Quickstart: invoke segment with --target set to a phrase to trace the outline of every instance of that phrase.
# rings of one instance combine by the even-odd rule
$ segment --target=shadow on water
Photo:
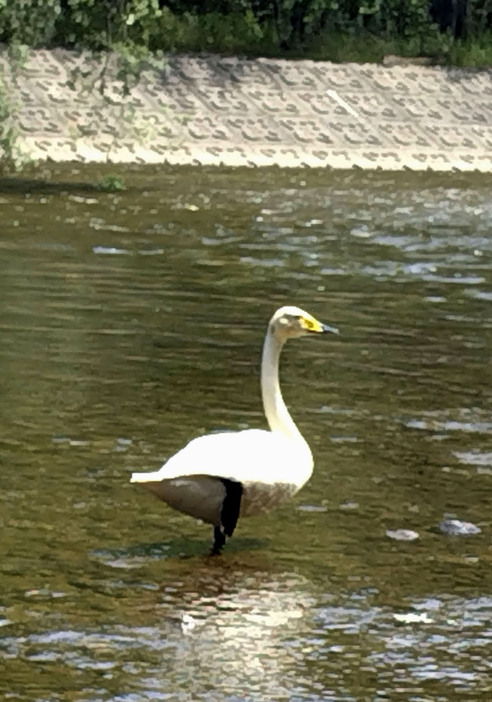
[[[211,551],[212,541],[200,540],[191,538],[181,539],[177,538],[166,542],[137,544],[126,548],[104,549],[97,549],[92,552],[92,556],[109,566],[114,567],[129,568],[141,566],[143,560],[159,560],[166,561],[173,558],[185,559],[207,557],[207,563],[220,562],[225,554],[225,549],[223,554],[215,557],[210,555]],[[238,537],[227,541],[227,554],[239,554],[243,552],[249,552],[268,548],[269,540],[265,539],[245,538]]]
[[[64,192],[75,193],[101,193],[100,183],[109,175],[123,179],[126,194],[138,195],[142,190],[151,191],[171,186],[176,194],[176,184],[184,180],[188,180],[187,187],[179,195],[197,193],[203,194],[201,184],[214,181],[224,195],[231,180],[240,192],[259,185],[267,187],[273,182],[277,187],[288,188],[292,186],[304,188],[311,187],[322,180],[332,186],[357,187],[362,177],[369,186],[384,191],[388,185],[397,191],[412,188],[436,188],[488,190],[492,185],[492,175],[481,173],[446,173],[437,175],[430,172],[387,173],[382,171],[366,171],[361,175],[357,170],[331,171],[311,169],[252,169],[247,167],[218,169],[214,167],[200,166],[137,165],[133,164],[103,164],[91,165],[75,163],[67,165],[43,165],[26,169],[27,176],[0,175],[0,192],[6,194],[59,194]]]
[[[47,194],[76,193],[100,193],[101,189],[97,183],[93,183],[81,181],[58,181],[44,180],[37,178],[32,179],[15,177],[0,177],[0,193],[6,194]]]

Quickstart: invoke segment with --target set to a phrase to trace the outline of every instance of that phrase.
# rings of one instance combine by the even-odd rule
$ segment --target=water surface
[[[70,167],[46,169],[34,179],[0,180],[0,521],[0,694],[6,699],[25,701],[247,700],[257,702],[343,700],[442,701],[485,700],[492,696],[492,567],[490,506],[492,494],[491,344],[492,338],[492,180],[480,177],[279,171],[127,168],[124,193],[102,193],[94,187],[102,171]],[[222,558],[209,559],[210,529],[174,512],[128,481],[131,471],[153,470],[192,437],[207,431],[264,426],[259,396],[259,360],[265,325],[276,306],[297,303],[341,331],[341,337],[292,341],[281,358],[284,396],[316,456],[314,477],[294,500],[269,515],[241,521]],[[449,536],[438,527],[446,518],[471,522],[481,530],[474,536]]]

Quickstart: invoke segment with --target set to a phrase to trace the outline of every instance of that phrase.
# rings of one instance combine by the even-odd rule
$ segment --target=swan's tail
[[[155,482],[161,480],[161,478],[159,475],[159,471],[154,472],[140,473],[132,473],[130,481],[132,483],[140,483]]]

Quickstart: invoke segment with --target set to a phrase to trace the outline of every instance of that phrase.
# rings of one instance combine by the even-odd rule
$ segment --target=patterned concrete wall
[[[96,84],[103,66],[85,57],[60,50],[32,52],[26,66],[14,77],[4,56],[0,56],[0,67],[4,80],[20,100],[17,118],[23,148],[35,159],[188,164],[307,166],[311,167],[455,170],[492,171],[492,73],[409,65],[392,66],[320,63],[304,61],[179,56],[170,58],[163,71],[147,70],[128,98],[123,98],[117,83],[109,79],[104,99],[91,85]],[[78,78],[76,91],[67,87],[78,68],[86,75]]]

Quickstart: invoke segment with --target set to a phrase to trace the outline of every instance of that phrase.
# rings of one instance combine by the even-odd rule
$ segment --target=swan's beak
[[[340,334],[337,328],[333,327],[323,324],[314,318],[306,314],[300,318],[300,322],[301,328],[305,333],[329,333]]]
[[[319,330],[323,333],[328,333],[339,334],[339,329],[328,325],[322,324],[321,326],[321,330]]]

